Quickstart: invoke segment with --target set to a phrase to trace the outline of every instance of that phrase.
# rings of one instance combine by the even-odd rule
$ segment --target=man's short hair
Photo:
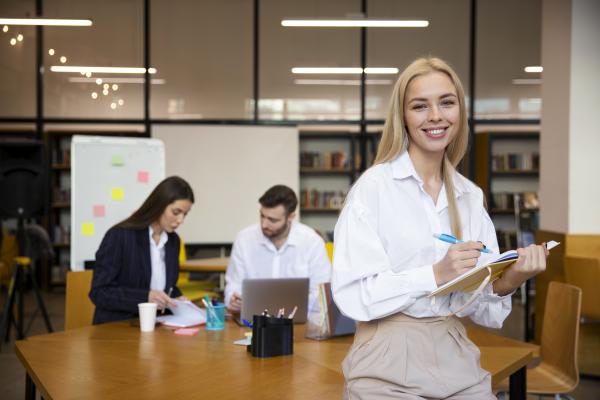
[[[287,215],[291,214],[296,209],[298,202],[296,195],[292,189],[284,185],[275,185],[267,190],[259,199],[260,205],[266,208],[271,208],[276,207],[279,205],[283,205]]]

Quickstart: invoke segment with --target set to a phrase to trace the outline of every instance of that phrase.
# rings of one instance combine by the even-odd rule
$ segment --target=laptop
[[[294,307],[298,307],[294,317],[294,323],[305,323],[307,318],[308,306],[309,284],[309,278],[280,278],[278,279],[245,279],[242,283],[242,305],[239,323],[243,319],[252,322],[254,315],[261,315],[265,309],[272,315],[276,316],[279,309],[284,308],[286,317],[291,313]]]

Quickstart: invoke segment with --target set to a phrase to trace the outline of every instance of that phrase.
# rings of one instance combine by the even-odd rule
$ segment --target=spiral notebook
[[[490,254],[482,253],[479,258],[477,265],[469,271],[459,276],[434,290],[428,297],[439,296],[446,295],[457,291],[466,292],[470,292],[476,289],[487,276],[488,272],[487,267],[491,268],[491,276],[490,283],[500,277],[504,270],[510,266],[518,257],[517,250],[510,250],[501,254]],[[546,246],[549,251],[561,243],[554,241],[549,241]]]

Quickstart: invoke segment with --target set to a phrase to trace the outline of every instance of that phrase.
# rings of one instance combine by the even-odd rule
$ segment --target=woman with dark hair
[[[180,240],[175,231],[184,220],[194,201],[193,191],[188,183],[180,177],[172,176],[161,181],[144,202],[141,207],[128,218],[117,224],[107,231],[97,252],[91,289],[89,297],[96,306],[93,323],[96,324],[133,318],[137,315],[139,303],[150,302],[156,303],[160,309],[175,305],[171,297],[181,297],[181,291],[175,286],[178,278]]]

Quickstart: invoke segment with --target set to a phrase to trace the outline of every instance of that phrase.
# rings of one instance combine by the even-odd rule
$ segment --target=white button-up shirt
[[[234,292],[241,293],[242,280],[250,279],[310,277],[309,290],[309,310],[314,310],[317,305],[318,284],[330,281],[331,267],[323,239],[311,228],[299,222],[293,222],[286,242],[278,250],[274,245],[262,232],[260,225],[256,224],[246,228],[238,234],[233,245],[230,261],[226,273],[225,301],[228,306]]]
[[[166,284],[166,274],[165,251],[165,245],[168,240],[168,234],[163,230],[160,236],[158,245],[154,240],[152,236],[153,234],[153,228],[149,226],[150,245],[151,275],[150,289],[155,290],[164,291]]]
[[[444,185],[441,190],[436,204],[424,189],[422,180],[418,175],[408,154],[405,152],[394,160],[375,166],[366,171],[356,183],[350,192],[335,228],[335,240],[332,282],[332,291],[336,303],[343,313],[356,320],[365,321],[376,319],[400,312],[417,318],[447,315],[459,309],[469,298],[470,294],[457,292],[444,296],[438,296],[434,301],[426,296],[437,287],[432,266],[444,257],[450,245],[433,237],[433,233],[451,233],[448,203]],[[494,227],[483,205],[483,193],[478,187],[454,170],[453,178],[463,240],[481,241],[497,254],[498,248]],[[478,324],[491,327],[499,327],[511,310],[510,295],[501,297],[493,293],[492,285],[488,284],[479,298],[457,316],[468,316]]]

